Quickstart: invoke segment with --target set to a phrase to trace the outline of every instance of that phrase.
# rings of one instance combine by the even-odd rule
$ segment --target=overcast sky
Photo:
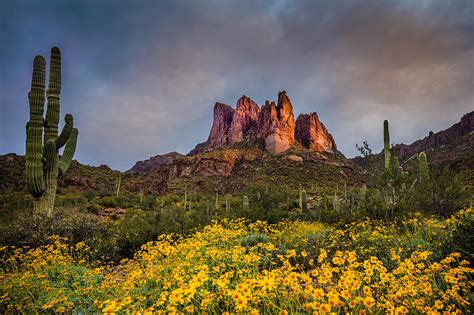
[[[24,155],[25,125],[28,118],[28,101],[33,57],[38,54],[44,55],[49,65],[49,51],[52,46],[60,46],[63,58],[61,104],[61,117],[70,111],[79,130],[79,141],[75,158],[85,164],[107,164],[115,169],[126,170],[139,160],[171,151],[187,153],[199,142],[206,140],[211,126],[213,106],[216,101],[235,106],[236,100],[245,93],[261,106],[266,99],[275,100],[279,90],[285,89],[293,104],[295,115],[315,111],[334,137],[339,148],[348,158],[356,155],[355,144],[367,139],[376,152],[382,147],[382,120],[390,120],[392,141],[408,143],[425,136],[430,130],[437,131],[448,127],[459,120],[462,115],[474,109],[474,0],[326,1],[100,1],[0,0],[0,155],[11,151]]]

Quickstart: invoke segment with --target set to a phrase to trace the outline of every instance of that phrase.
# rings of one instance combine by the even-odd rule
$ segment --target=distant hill
[[[214,109],[214,120],[207,141],[197,145],[188,155],[172,152],[155,156],[143,161],[138,161],[131,169],[124,173],[112,170],[106,165],[96,167],[81,164],[74,160],[66,175],[60,179],[59,186],[82,190],[92,189],[98,192],[113,192],[117,178],[121,178],[123,192],[153,192],[159,194],[181,190],[185,187],[190,191],[217,191],[221,193],[229,193],[243,190],[253,183],[265,185],[278,185],[293,188],[317,186],[327,186],[334,187],[339,184],[356,185],[366,182],[368,158],[357,157],[349,160],[338,150],[334,139],[321,121],[316,113],[302,114],[295,120],[293,113],[293,106],[288,96],[283,91],[278,94],[278,103],[266,101],[261,108],[247,96],[242,96],[237,102],[235,109],[226,104],[216,103]],[[461,120],[450,128],[436,133],[430,132],[428,136],[411,144],[397,144],[394,149],[402,164],[409,163],[412,158],[422,151],[426,151],[430,165],[450,167],[455,170],[460,170],[472,178],[474,167],[474,111],[463,116]],[[0,156],[0,191],[9,189],[26,191],[24,171],[25,165],[25,158],[14,153]],[[380,153],[372,157],[380,164],[384,156]]]
[[[294,119],[293,106],[285,91],[280,91],[277,103],[268,101],[260,108],[252,99],[244,95],[238,99],[235,108],[219,102],[214,105],[213,122],[207,141],[199,144],[186,156],[173,152],[163,155],[158,155],[144,161],[137,162],[127,173],[139,176],[132,180],[136,183],[141,180],[144,186],[148,188],[155,186],[157,190],[172,190],[185,184],[196,189],[213,189],[225,192],[242,190],[251,183],[286,185],[295,188],[312,184],[324,186],[345,182],[356,184],[362,180],[360,169],[338,152],[335,141],[316,113],[302,114]]]
[[[470,178],[473,174],[474,166],[474,111],[464,115],[459,122],[444,130],[435,133],[431,131],[425,138],[416,141],[410,144],[396,144],[393,149],[402,165],[407,164],[419,153],[423,151],[427,154],[429,164],[438,167],[448,167],[457,171],[464,171]],[[350,160],[363,167],[368,165],[370,159],[358,156]],[[373,160],[378,161],[383,159],[383,151],[373,156]],[[474,177],[467,180],[473,181]]]
[[[112,191],[115,184],[115,179],[120,176],[121,172],[112,170],[107,165],[95,166],[91,166],[82,164],[74,160],[68,170],[62,178],[58,181],[59,187],[73,187],[80,190],[91,189],[99,191]],[[10,153],[5,155],[0,155],[0,184],[0,192],[9,189],[19,191],[26,191],[25,166],[25,156],[18,155],[14,153]]]

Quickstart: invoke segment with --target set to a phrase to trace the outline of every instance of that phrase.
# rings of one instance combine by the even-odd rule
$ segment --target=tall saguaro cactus
[[[34,213],[51,216],[55,200],[58,176],[66,172],[74,155],[77,143],[78,131],[73,125],[73,117],[70,113],[65,115],[65,125],[58,136],[58,128],[60,112],[61,63],[60,48],[53,47],[51,51],[49,81],[47,90],[45,91],[46,60],[41,55],[36,56],[33,63],[33,71],[31,89],[28,95],[30,111],[29,120],[26,126],[26,180],[28,189],[34,198]],[[47,107],[46,116],[43,118],[45,95],[47,99]],[[59,148],[65,146],[62,156],[59,156]]]
[[[384,120],[384,150],[385,168],[386,170],[389,169],[390,165],[390,160],[391,156],[390,149],[390,142],[389,127],[388,120]]]

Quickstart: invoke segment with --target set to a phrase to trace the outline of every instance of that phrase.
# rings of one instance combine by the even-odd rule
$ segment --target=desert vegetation
[[[31,90],[29,94],[30,118],[27,124],[26,157],[19,162],[11,155],[1,168],[15,166],[10,179],[18,177],[18,162],[24,166],[23,179],[2,184],[0,196],[0,312],[5,313],[209,314],[322,314],[331,313],[458,314],[470,312],[472,303],[473,220],[472,187],[459,171],[430,165],[430,153],[421,151],[400,163],[397,152],[391,144],[388,120],[383,121],[384,150],[380,156],[375,155],[366,141],[358,149],[367,163],[363,169],[349,162],[336,148],[335,142],[315,113],[299,118],[296,141],[291,102],[284,92],[279,93],[279,105],[265,104],[269,114],[274,107],[291,118],[283,123],[291,154],[276,160],[275,155],[283,146],[265,121],[258,119],[263,131],[272,141],[236,144],[231,147],[209,147],[216,141],[195,147],[201,151],[180,158],[173,171],[186,173],[203,160],[216,165],[203,170],[205,176],[184,176],[170,181],[169,170],[160,165],[154,177],[146,173],[121,173],[104,166],[89,168],[72,161],[79,133],[73,126],[72,116],[67,114],[62,132],[58,134],[61,59],[59,48],[52,48],[49,85],[45,92],[45,59],[39,56],[34,60]],[[255,121],[259,107],[244,95],[237,110],[218,104],[219,108],[236,119],[229,129],[240,131],[242,107],[251,107]],[[322,148],[314,143],[316,126],[324,131],[326,147]],[[261,160],[257,158],[268,146],[273,150]],[[219,128],[212,128],[211,135],[220,139]],[[45,95],[48,101],[47,113],[43,118]],[[245,163],[250,163],[237,170],[228,167]],[[74,177],[64,177],[70,165]],[[296,168],[305,176],[294,176]],[[237,185],[226,185],[235,179]]]
[[[464,253],[472,252],[472,236],[469,231],[474,217],[471,209],[459,211],[447,219],[428,217],[418,213],[390,222],[368,219],[339,226],[296,220],[269,224],[262,221],[226,220],[215,222],[190,235],[166,234],[140,247],[131,259],[122,260],[117,266],[96,259],[94,251],[82,241],[72,245],[60,237],[50,237],[47,244],[34,248],[16,248],[2,247],[2,284],[0,288],[2,311],[7,313],[26,312],[80,312],[127,313],[131,312],[172,314],[177,313],[232,313],[271,314],[349,312],[357,314],[372,313],[464,313],[470,309],[472,269]]]

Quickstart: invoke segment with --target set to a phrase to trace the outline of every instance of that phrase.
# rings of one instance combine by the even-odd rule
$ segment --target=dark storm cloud
[[[366,138],[377,149],[381,144],[381,121],[386,118],[391,121],[393,142],[409,142],[423,136],[429,131],[447,127],[474,107],[474,5],[469,1],[174,1],[167,2],[137,1],[8,1],[1,4],[1,40],[0,55],[1,75],[0,96],[2,151],[24,152],[24,127],[28,113],[26,100],[33,56],[39,52],[47,56],[50,46],[59,45],[63,53],[63,74],[62,111],[73,113],[81,133],[77,157],[82,162],[97,164],[106,163],[116,168],[126,169],[139,159],[173,150],[187,152],[197,143],[206,139],[211,123],[213,102],[220,101],[233,105],[243,93],[262,103],[267,99],[275,99],[278,90],[286,88],[297,113],[316,111],[335,138],[339,148],[347,155],[355,155],[354,144]]]

